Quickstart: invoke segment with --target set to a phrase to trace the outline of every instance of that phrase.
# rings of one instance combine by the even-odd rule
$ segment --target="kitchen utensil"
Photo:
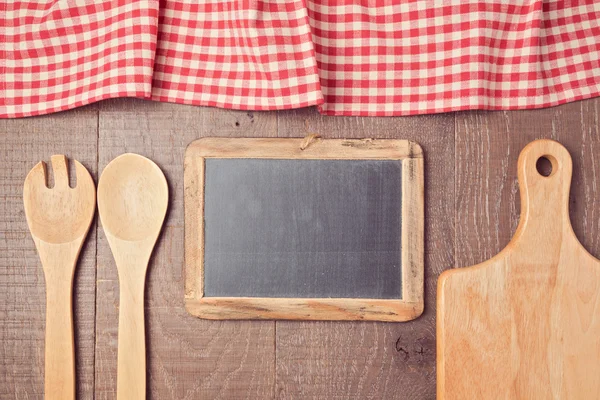
[[[25,180],[23,193],[26,218],[43,266],[46,288],[45,399],[69,400],[75,398],[75,372],[72,303],[72,285],[77,259],[94,216],[96,195],[94,183],[87,169],[76,160],[75,167],[77,183],[74,188],[70,188],[66,159],[64,155],[53,155],[51,159],[54,176],[54,187],[48,189],[46,178],[46,166],[44,162],[40,162],[30,171]]]
[[[166,180],[160,168],[149,159],[135,154],[125,154],[116,158],[106,166],[100,178],[98,186],[98,206],[101,221],[118,269],[120,288],[120,299],[118,347],[117,398],[123,400],[145,399],[146,387],[145,329],[144,324],[144,291],[147,266],[166,214],[168,199],[168,188]]]
[[[519,157],[518,170],[521,198],[521,212],[520,223],[512,240],[504,250],[492,259],[474,267],[450,270],[441,275],[438,285],[437,353],[438,399],[600,399],[600,262],[586,251],[573,233],[569,216],[569,195],[572,171],[572,161],[567,149],[553,140],[540,140],[526,146]],[[550,161],[553,171],[547,176],[542,175],[535,166],[542,157]]]

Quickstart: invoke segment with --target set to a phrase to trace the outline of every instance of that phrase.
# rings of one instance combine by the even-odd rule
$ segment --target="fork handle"
[[[46,275],[46,328],[45,351],[45,400],[75,400],[75,362],[72,303],[72,276],[59,276],[63,274],[50,273]]]

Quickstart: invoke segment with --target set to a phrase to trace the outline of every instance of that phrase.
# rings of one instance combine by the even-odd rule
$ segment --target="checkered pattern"
[[[96,1],[53,0],[39,1],[0,1],[0,117],[21,117],[48,113],[72,108],[107,98],[127,96],[148,97],[151,92],[153,63],[155,54],[158,14],[158,0]]]
[[[429,0],[308,0],[308,6],[325,103],[319,108],[324,114],[377,116],[433,113],[472,109],[513,109],[545,107],[600,95],[600,0],[449,0],[445,1]]]
[[[163,101],[241,109],[268,110],[318,105],[321,113],[336,115],[405,115],[473,109],[511,109],[544,107],[600,95],[600,1],[594,0],[202,0],[103,0],[80,2],[74,0],[0,1],[0,117],[19,117],[63,110],[110,97],[133,96]]]
[[[267,110],[303,107],[322,103],[322,96],[306,8],[302,0],[272,0],[268,1],[242,0],[223,1],[167,0],[160,12],[159,40],[156,58],[152,96],[154,100],[240,109]]]

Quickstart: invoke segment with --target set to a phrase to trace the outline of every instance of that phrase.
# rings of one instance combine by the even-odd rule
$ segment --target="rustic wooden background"
[[[51,154],[63,154],[82,162],[97,180],[98,174],[115,156],[125,152],[137,152],[156,161],[169,179],[171,198],[167,221],[148,272],[146,298],[149,399],[435,399],[435,288],[438,275],[443,269],[474,264],[491,257],[507,244],[518,223],[519,203],[516,165],[519,152],[532,139],[547,137],[561,141],[575,158],[571,210],[575,233],[591,253],[600,257],[600,99],[577,102],[550,109],[512,112],[468,112],[401,118],[322,117],[313,109],[276,112],[244,112],[148,102],[130,99],[117,99],[62,113],[19,120],[0,120],[0,399],[42,399],[43,388],[45,296],[43,272],[27,227],[22,204],[22,185],[27,172],[40,160],[49,161]],[[426,311],[420,319],[407,323],[289,322],[220,322],[199,320],[187,314],[183,305],[183,157],[187,143],[202,136],[301,137],[314,132],[326,137],[361,138],[366,137],[411,139],[424,147],[426,163]],[[95,221],[82,252],[75,281],[78,399],[114,399],[116,387],[118,300],[118,277],[112,256],[101,226]]]

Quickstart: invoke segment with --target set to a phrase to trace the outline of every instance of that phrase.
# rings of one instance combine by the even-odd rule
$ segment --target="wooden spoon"
[[[72,303],[72,287],[75,268],[79,253],[92,221],[95,210],[96,195],[94,183],[87,169],[75,160],[77,184],[75,188],[70,188],[65,155],[53,155],[51,159],[55,183],[53,189],[47,187],[45,162],[39,162],[27,175],[24,185],[24,207],[27,221],[43,266],[46,288],[45,395],[45,399],[70,400],[75,398],[75,372]]]
[[[168,202],[168,187],[165,177],[159,167],[149,159],[135,154],[125,154],[116,158],[106,166],[100,178],[98,186],[98,205],[100,218],[117,266],[120,285],[120,299],[117,386],[117,399],[126,400],[144,399],[146,392],[146,371],[144,309],[144,295],[145,279],[148,263],[165,218]]]

